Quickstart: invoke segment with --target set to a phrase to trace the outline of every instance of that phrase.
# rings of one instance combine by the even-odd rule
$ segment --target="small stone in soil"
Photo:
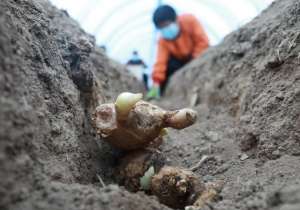
[[[244,153],[244,155],[243,153],[240,157],[240,160],[244,161],[245,160],[249,158],[249,156],[248,155]]]

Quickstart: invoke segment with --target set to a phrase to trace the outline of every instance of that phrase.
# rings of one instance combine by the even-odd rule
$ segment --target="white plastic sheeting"
[[[192,13],[200,20],[208,34],[211,44],[216,44],[221,41],[224,36],[252,19],[270,4],[274,0],[179,0],[87,0],[83,1],[65,0],[51,0],[51,2],[59,8],[67,10],[70,15],[79,22],[84,29],[95,36],[98,44],[106,46],[108,55],[125,64],[134,49],[138,50],[141,56],[150,67],[153,62],[155,51],[155,41],[157,37],[152,21],[152,13],[159,3],[168,4],[174,6],[178,13]]]

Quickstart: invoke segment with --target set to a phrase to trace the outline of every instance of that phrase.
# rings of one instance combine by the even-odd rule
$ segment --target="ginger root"
[[[134,192],[141,190],[149,191],[151,183],[152,176],[160,170],[164,166],[166,159],[163,153],[156,151],[151,151],[144,149],[139,150],[135,150],[130,152],[120,159],[118,167],[116,168],[115,175],[117,178],[118,183],[126,187],[129,191]]]
[[[194,203],[205,190],[205,186],[201,179],[192,172],[188,170],[176,167],[166,166],[160,169],[159,173],[153,176],[151,182],[151,192],[159,198],[160,202],[173,208],[177,208],[181,209],[189,205],[193,205]]]
[[[127,151],[124,157],[120,158],[119,166],[116,169],[115,174],[120,184],[125,186],[129,190],[134,192],[143,190],[150,194],[156,195],[160,202],[174,208],[183,208],[186,206],[202,207],[213,200],[216,196],[218,187],[213,185],[209,186],[205,185],[203,181],[191,171],[177,167],[165,166],[166,157],[156,149],[162,142],[162,137],[167,133],[166,128],[183,129],[195,123],[197,118],[197,114],[194,110],[186,108],[174,111],[165,110],[157,106],[142,100],[142,94],[135,94],[126,92],[119,95],[115,103],[110,103],[99,105],[96,109],[92,118],[93,124],[97,132],[103,139],[116,148]]]
[[[98,134],[106,141],[115,147],[125,150],[132,150],[146,147],[151,144],[159,146],[161,142],[161,137],[164,132],[163,129],[169,127],[177,129],[182,129],[194,124],[197,118],[197,114],[194,110],[186,108],[174,111],[168,111],[145,101],[141,100],[142,94],[122,93],[118,97],[115,103],[103,104],[97,107],[92,119],[94,126],[96,129]]]
[[[166,157],[160,152],[143,149],[130,152],[120,159],[120,163],[116,170],[115,174],[118,180],[118,183],[124,186],[130,191],[135,192],[142,190],[157,197],[161,203],[176,209],[182,209],[187,206],[191,206],[195,209],[201,208],[215,200],[224,185],[223,181],[204,183],[201,178],[189,170],[177,167],[165,165]]]

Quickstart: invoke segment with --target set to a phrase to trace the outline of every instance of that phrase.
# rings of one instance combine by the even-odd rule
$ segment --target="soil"
[[[0,209],[16,210],[23,209],[124,209],[171,209],[159,203],[155,197],[146,195],[142,192],[132,193],[117,185],[113,172],[120,152],[115,150],[99,139],[91,125],[91,113],[97,104],[113,101],[117,94],[124,91],[143,92],[141,84],[132,78],[122,66],[108,58],[95,44],[94,38],[83,31],[75,21],[70,18],[66,11],[58,10],[45,0],[8,0],[0,2],[0,185]],[[187,168],[195,166],[204,154],[210,157],[195,172],[206,182],[224,180],[225,184],[218,199],[203,209],[229,210],[241,209],[250,210],[296,210],[300,209],[300,2],[296,0],[278,0],[251,22],[226,37],[222,43],[206,51],[203,55],[174,75],[167,90],[167,96],[157,103],[167,108],[178,108],[184,106],[191,106],[199,112],[199,120],[194,126],[180,131],[170,130],[161,149],[167,157],[167,164]]]
[[[297,195],[290,193],[291,197],[299,195],[300,171],[300,31],[300,1],[282,0],[274,2],[271,6],[255,19],[240,29],[228,35],[220,45],[210,48],[204,55],[175,74],[167,91],[167,98],[162,101],[164,106],[194,106],[200,116],[197,124],[181,132],[174,132],[170,135],[164,148],[172,163],[187,167],[195,165],[203,155],[208,155],[213,157],[196,171],[208,181],[219,179],[225,180],[225,186],[221,194],[222,200],[212,205],[214,209],[285,209],[300,209],[299,197],[292,202],[279,199],[273,203],[268,202],[268,197],[282,192],[282,188],[298,188]]]

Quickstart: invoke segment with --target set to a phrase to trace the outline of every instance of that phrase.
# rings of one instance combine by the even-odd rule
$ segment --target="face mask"
[[[131,60],[136,61],[140,60],[139,56],[135,54],[133,54]]]
[[[162,28],[161,30],[161,34],[164,39],[171,40],[175,39],[179,33],[179,27],[177,23],[172,23],[167,26]]]

